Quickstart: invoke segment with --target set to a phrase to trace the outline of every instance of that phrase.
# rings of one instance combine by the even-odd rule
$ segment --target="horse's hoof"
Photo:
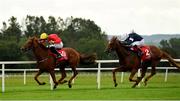
[[[144,82],[144,86],[147,86],[147,82]]]
[[[135,88],[137,86],[135,85],[134,85],[130,88]]]
[[[144,82],[144,86],[147,86],[147,81],[149,80],[145,79]]]
[[[72,85],[70,84],[68,84],[69,88],[72,88]]]
[[[117,87],[118,85],[116,82],[114,86]]]
[[[40,85],[45,85],[47,83],[44,82],[42,83],[38,84]]]
[[[63,84],[69,81],[65,80],[60,83]]]
[[[58,86],[54,85],[53,89],[54,91],[57,87]]]

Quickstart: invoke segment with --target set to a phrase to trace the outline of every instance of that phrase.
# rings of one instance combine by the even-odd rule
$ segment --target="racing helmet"
[[[40,35],[40,39],[47,39],[48,37],[49,36],[45,33],[43,33]]]

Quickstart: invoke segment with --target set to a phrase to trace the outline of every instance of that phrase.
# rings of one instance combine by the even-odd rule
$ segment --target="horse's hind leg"
[[[134,76],[138,70],[139,69],[135,68],[134,69],[133,68],[129,77],[129,81],[132,82],[137,82],[137,80],[133,79]]]
[[[72,86],[71,81],[72,83],[72,80],[76,77],[78,73],[75,67],[73,68],[72,66],[73,75],[70,79],[68,83],[69,88],[73,87]]]
[[[136,82],[132,87],[133,88],[135,88],[140,82],[144,77],[147,70],[146,66],[145,68],[142,68],[141,77],[138,78]]]
[[[153,66],[151,70],[151,74],[150,75],[146,77],[144,82],[145,86],[147,85],[147,81],[153,76],[156,74],[156,70],[154,66]]]
[[[66,75],[65,68],[61,67],[60,69],[61,75],[61,77],[58,81],[58,83],[63,84],[67,82],[67,81],[63,79],[67,76]],[[64,80],[64,81],[63,82],[63,80]]]
[[[116,80],[116,72],[119,72],[117,71],[122,72],[124,69],[121,67],[117,68],[116,67],[113,71],[112,69],[113,77],[114,85],[116,88],[118,84]]]
[[[151,74],[145,78],[144,82],[145,86],[147,85],[147,81],[153,76],[156,74],[156,67],[160,61],[161,60],[156,60],[158,61],[152,61],[151,65],[152,64]]]
[[[40,82],[38,79],[39,75],[40,75],[44,72],[40,70],[39,69],[34,78],[39,85],[45,85],[47,83],[43,82]]]

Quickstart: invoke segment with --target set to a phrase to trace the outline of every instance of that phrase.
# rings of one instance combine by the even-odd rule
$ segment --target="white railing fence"
[[[37,62],[35,61],[0,61],[1,66],[2,64],[2,69],[0,69],[2,72],[1,79],[2,77],[2,93],[5,92],[5,71],[24,71],[24,84],[26,84],[26,71],[36,71],[39,69],[5,69],[5,65],[10,64],[34,64]],[[98,67],[96,68],[77,68],[77,70],[87,70],[85,71],[89,70],[88,71],[96,70],[97,72],[97,89],[100,89],[101,81],[101,71],[110,70],[115,69],[113,68],[103,68],[102,69],[101,64],[108,63],[117,63],[120,61],[116,60],[96,60],[96,61],[98,65]],[[177,69],[174,67],[157,67],[157,69],[164,69],[166,70],[165,75],[165,80],[164,78],[165,83],[167,81],[168,73],[168,69]],[[50,76],[50,81],[51,87],[49,88],[53,89],[53,83],[51,77]],[[121,82],[123,82],[123,77],[124,73],[122,71],[121,78]],[[174,59],[175,61],[180,62],[180,59]],[[161,62],[167,62],[167,60],[161,60]],[[138,75],[140,75],[140,72],[138,72]],[[67,69],[65,70],[69,70],[71,69]],[[57,70],[59,69],[54,69]]]

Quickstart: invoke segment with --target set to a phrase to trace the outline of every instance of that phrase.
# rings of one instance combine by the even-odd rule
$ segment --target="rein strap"
[[[48,61],[48,58],[44,58],[46,59],[43,59],[39,61],[37,61],[38,63],[45,62],[47,59]]]

